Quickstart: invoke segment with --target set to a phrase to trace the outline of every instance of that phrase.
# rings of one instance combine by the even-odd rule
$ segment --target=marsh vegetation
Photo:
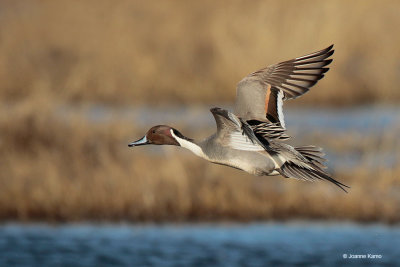
[[[389,106],[398,113],[399,91],[400,37],[397,33],[399,2],[395,1],[327,1],[323,2],[307,1],[254,1],[251,5],[238,1],[228,6],[221,2],[208,1],[194,2],[179,1],[173,2],[103,1],[80,1],[72,5],[65,1],[0,1],[0,220],[30,220],[67,221],[95,220],[164,221],[257,220],[298,218],[393,222],[400,222],[399,122],[395,120],[386,125],[377,120],[374,129],[348,129],[340,131],[327,127],[291,128],[295,143],[321,145],[328,153],[327,157],[357,155],[357,162],[350,167],[340,164],[330,166],[335,178],[352,187],[348,195],[327,183],[307,183],[279,177],[255,177],[227,167],[214,165],[171,147],[130,150],[125,144],[145,134],[148,115],[137,117],[127,115],[124,120],[114,110],[130,106],[165,107],[172,104],[189,112],[193,106],[205,109],[219,103],[233,103],[236,83],[245,75],[267,65],[314,51],[335,43],[334,61],[325,78],[309,93],[297,100],[287,103],[294,113],[312,105],[333,114],[343,107],[365,106],[365,113],[371,108],[371,120],[375,120],[373,109]],[[202,129],[192,128],[181,119],[165,121],[180,129],[189,136],[203,137],[212,132],[213,124],[211,115]],[[107,107],[108,113],[95,113],[95,119],[87,117],[87,108],[95,105]],[[65,113],[65,107],[76,112]]]

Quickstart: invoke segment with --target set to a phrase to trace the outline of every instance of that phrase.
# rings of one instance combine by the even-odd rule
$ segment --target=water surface
[[[325,131],[346,132],[350,131],[367,132],[378,132],[392,130],[393,127],[399,127],[400,123],[400,108],[393,106],[359,106],[357,107],[332,108],[288,107],[284,107],[284,117],[288,130],[294,130],[302,132],[312,132],[318,129]],[[147,128],[158,124],[177,125],[184,125],[189,128],[194,129],[215,128],[215,121],[209,110],[212,106],[144,106],[120,107],[111,107],[99,105],[90,105],[79,108],[65,105],[60,107],[59,114],[67,117],[74,114],[83,114],[89,121],[103,123],[109,121],[123,121],[129,123],[133,123],[139,127]],[[233,110],[232,106],[222,105],[217,105],[223,108]]]
[[[8,224],[0,226],[0,266],[289,266],[396,266],[400,259],[400,228],[380,225],[332,224],[302,222],[298,223],[235,224],[139,225],[113,225],[73,224],[54,226],[44,224],[34,225]],[[379,255],[380,259],[349,259],[350,255]]]

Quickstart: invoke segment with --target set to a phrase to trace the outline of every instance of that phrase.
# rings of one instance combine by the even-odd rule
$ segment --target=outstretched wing
[[[245,120],[251,120],[268,121],[274,123],[280,123],[282,127],[285,127],[284,119],[282,109],[283,100],[292,99],[300,96],[305,93],[323,77],[325,72],[330,69],[325,67],[332,62],[332,59],[327,59],[334,53],[333,44],[327,48],[304,56],[272,65],[252,73],[240,81],[237,87],[237,94],[234,113]]]
[[[216,121],[217,127],[217,137],[221,145],[228,146],[234,149],[240,150],[251,151],[263,151],[265,150],[262,145],[254,134],[253,131],[248,124],[244,123],[242,120],[232,113],[226,110],[219,108],[213,108],[209,111],[211,111]]]

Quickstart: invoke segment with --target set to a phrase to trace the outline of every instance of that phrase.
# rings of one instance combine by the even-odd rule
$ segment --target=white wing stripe
[[[277,105],[278,117],[282,127],[285,128],[284,116],[283,113],[282,109],[283,103],[282,98],[283,100],[283,94],[282,90],[280,90],[278,91],[277,100]]]
[[[245,136],[240,132],[233,132],[228,136],[230,137],[229,142],[229,146],[233,148],[233,149],[249,151],[262,151],[265,149],[257,143],[253,143],[249,138]]]

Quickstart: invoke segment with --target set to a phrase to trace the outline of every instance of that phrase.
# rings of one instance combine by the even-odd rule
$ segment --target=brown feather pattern
[[[334,52],[332,45],[322,50],[308,55],[307,55],[272,65],[248,75],[251,77],[258,77],[264,84],[273,86],[272,87],[283,91],[284,95],[284,99],[290,99],[295,98],[305,93],[321,79],[323,78],[325,73],[330,69],[325,67],[332,62],[332,59],[328,59]]]

